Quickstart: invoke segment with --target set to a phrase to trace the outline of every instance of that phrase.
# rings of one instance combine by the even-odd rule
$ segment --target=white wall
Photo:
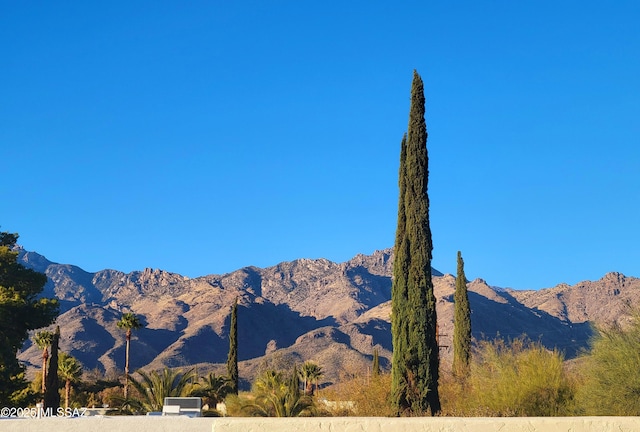
[[[456,432],[576,432],[623,432],[640,431],[640,417],[585,417],[513,418],[451,418],[441,417],[431,418],[333,417],[298,418],[288,419],[266,418],[198,418],[176,417],[141,417],[93,417],[71,418],[17,419],[0,419],[0,432],[173,432],[177,431],[200,432],[285,432],[289,431],[308,432],[433,432],[437,431]]]
[[[563,418],[452,418],[441,417],[405,418],[370,418],[343,417],[341,418],[311,418],[283,419],[267,418],[263,419],[249,418],[221,418],[213,425],[213,432],[284,432],[289,431],[310,432],[444,432],[549,432],[603,432],[640,431],[640,417],[585,417]]]

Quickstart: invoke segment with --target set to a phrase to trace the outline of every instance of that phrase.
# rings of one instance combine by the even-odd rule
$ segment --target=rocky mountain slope
[[[374,348],[379,348],[382,366],[389,366],[392,346],[390,330],[392,251],[388,249],[368,255],[359,255],[342,264],[324,260],[299,259],[263,269],[247,267],[228,274],[190,278],[156,269],[127,273],[109,269],[90,274],[75,266],[52,263],[36,253],[21,251],[20,258],[24,265],[46,273],[49,279],[43,294],[61,299],[62,312],[57,321],[62,331],[61,349],[78,358],[87,370],[97,368],[104,371],[122,370],[124,361],[124,332],[115,325],[123,312],[131,311],[142,317],[146,328],[134,333],[131,351],[131,368],[154,368],[198,365],[199,372],[218,367],[227,360],[230,311],[235,298],[239,299],[238,326],[240,371],[246,385],[260,368],[310,360],[323,365],[327,382],[337,381],[343,375],[363,373],[370,365]],[[469,283],[474,338],[515,337],[525,334],[551,348],[559,348],[570,358],[585,347],[592,332],[590,322],[602,325],[616,321],[623,322],[630,312],[629,305],[639,305],[640,279],[609,272],[599,281],[586,281],[574,286],[562,285],[541,291],[518,291],[493,288],[480,278]],[[434,282],[440,333],[441,351],[446,368],[452,354],[454,277],[434,271]],[[40,352],[28,341],[19,357],[34,370],[40,365]]]

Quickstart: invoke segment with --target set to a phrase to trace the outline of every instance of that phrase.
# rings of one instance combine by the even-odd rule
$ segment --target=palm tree
[[[315,363],[310,361],[304,363],[299,371],[300,378],[304,381],[304,387],[306,395],[313,395],[313,384],[315,381],[315,388],[317,391],[318,385],[318,381],[324,374],[324,373],[321,367]]]
[[[47,362],[49,357],[49,353],[48,349],[51,344],[53,340],[53,333],[46,331],[41,331],[35,334],[34,341],[39,349],[43,350],[42,357],[42,393],[44,394],[46,390],[46,374]]]
[[[278,372],[270,369],[263,372],[257,377],[253,385],[255,393],[268,393],[278,391],[281,387],[285,385],[283,377],[282,372]]]
[[[58,371],[61,378],[65,380],[65,409],[69,407],[69,403],[71,384],[79,381],[82,374],[82,365],[76,358],[61,351],[58,361]]]
[[[141,400],[125,400],[125,402],[141,411],[162,411],[165,397],[179,397],[188,396],[193,393],[191,386],[191,380],[196,376],[193,368],[184,373],[167,368],[160,373],[153,371],[148,374],[143,371],[137,371],[141,378],[139,381],[131,376],[131,384],[137,391],[140,394]]]
[[[255,398],[253,402],[243,406],[243,411],[251,415],[258,416],[281,417],[294,417],[308,415],[314,414],[314,406],[312,398],[307,395],[301,395],[296,385],[291,383],[297,381],[297,376],[292,375],[289,379],[285,379],[282,373],[271,370],[267,370],[260,375],[256,380],[254,384],[254,392]]]
[[[193,395],[205,398],[205,403],[209,405],[210,408],[214,409],[218,402],[222,402],[227,395],[232,392],[232,384],[230,379],[225,376],[218,376],[213,372],[202,378],[203,382],[200,384],[200,388],[194,391]]]
[[[130,345],[132,330],[136,330],[142,328],[143,326],[141,322],[135,314],[131,313],[124,313],[120,320],[117,324],[118,327],[126,329],[126,344],[125,367],[125,375],[124,396],[125,400],[128,396],[129,363],[129,355]]]

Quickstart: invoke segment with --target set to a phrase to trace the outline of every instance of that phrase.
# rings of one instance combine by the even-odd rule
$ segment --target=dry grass
[[[393,411],[390,402],[391,376],[389,373],[376,376],[358,376],[342,382],[331,387],[323,391],[322,397],[332,402],[337,402],[327,409],[330,415],[338,416],[393,416]]]
[[[460,416],[548,416],[569,415],[572,410],[575,384],[566,372],[562,355],[555,351],[549,351],[539,344],[518,339],[509,343],[499,340],[481,343],[473,359],[469,376],[462,380],[457,380],[449,376],[442,377],[440,391],[443,408],[443,415]]]

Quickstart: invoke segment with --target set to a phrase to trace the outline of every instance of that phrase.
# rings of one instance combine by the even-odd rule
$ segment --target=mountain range
[[[382,367],[389,369],[392,349],[390,320],[393,255],[391,248],[368,255],[358,255],[343,264],[323,259],[300,259],[266,268],[246,267],[224,275],[211,275],[194,278],[150,268],[129,273],[106,269],[91,274],[74,265],[52,263],[37,253],[20,250],[19,259],[22,264],[49,276],[42,295],[59,298],[62,312],[55,323],[61,327],[61,349],[79,359],[86,370],[96,369],[109,374],[124,370],[125,336],[116,323],[124,312],[133,312],[144,321],[144,328],[134,332],[131,348],[131,369],[196,366],[200,374],[212,370],[223,374],[229,345],[228,334],[232,304],[238,298],[238,354],[242,386],[247,387],[257,372],[265,367],[281,367],[311,359],[322,366],[326,383],[335,382],[346,376],[362,374],[370,368],[374,349],[378,349]],[[514,338],[524,335],[572,358],[587,348],[595,327],[626,323],[640,299],[640,279],[609,272],[599,280],[532,291],[505,289],[491,286],[481,279],[470,281],[468,285],[472,316],[472,334],[475,339]],[[455,276],[433,270],[434,293],[436,297],[442,367],[451,365]],[[18,356],[32,373],[39,368],[41,351],[28,340]]]

